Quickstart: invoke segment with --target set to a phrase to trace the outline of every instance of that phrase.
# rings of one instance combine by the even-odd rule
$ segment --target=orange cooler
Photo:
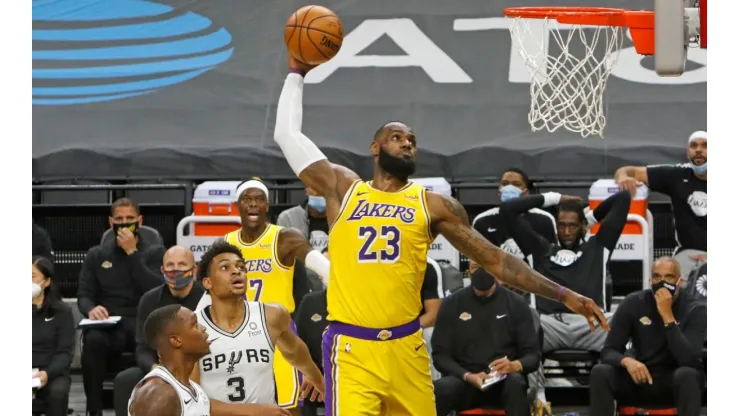
[[[619,186],[614,179],[599,179],[591,186],[589,196],[589,205],[592,210],[596,209],[600,203],[612,195],[620,191]],[[638,187],[636,195],[632,198],[629,213],[639,215],[647,220],[648,194],[648,188],[643,185]],[[642,235],[642,227],[637,223],[631,222],[627,222],[622,232],[623,234],[634,235]],[[599,228],[599,223],[590,229],[590,234],[595,234]]]
[[[237,199],[236,188],[242,181],[207,181],[197,186],[194,192],[194,196],[192,201],[194,216],[234,216],[239,217],[239,213],[236,205]],[[195,221],[193,235],[198,236],[222,236],[240,227],[238,223],[199,223]]]

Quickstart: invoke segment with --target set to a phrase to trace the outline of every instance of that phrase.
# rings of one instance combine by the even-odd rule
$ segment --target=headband
[[[249,180],[239,185],[236,190],[236,196],[238,200],[242,193],[249,189],[255,188],[261,190],[265,194],[265,198],[269,197],[268,189],[262,182],[255,180]]]
[[[696,131],[690,135],[688,141],[689,145],[693,140],[699,139],[702,139],[707,140],[707,132],[705,131]]]

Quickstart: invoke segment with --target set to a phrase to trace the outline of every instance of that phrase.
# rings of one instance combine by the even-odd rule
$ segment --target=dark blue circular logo
[[[224,28],[214,27],[210,19],[191,12],[152,2],[139,0],[33,0],[33,105],[68,105],[108,101],[144,95],[197,77],[229,59],[233,52],[230,33]]]

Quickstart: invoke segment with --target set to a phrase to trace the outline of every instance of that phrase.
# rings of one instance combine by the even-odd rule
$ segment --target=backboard
[[[699,47],[706,48],[706,4],[708,0],[654,0],[655,24],[654,31],[655,35],[655,72],[662,76],[679,76],[683,74],[686,60],[687,51],[689,47]]]

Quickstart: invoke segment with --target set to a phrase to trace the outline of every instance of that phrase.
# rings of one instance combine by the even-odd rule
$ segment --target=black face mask
[[[121,229],[128,228],[132,233],[135,237],[138,237],[139,231],[139,223],[137,222],[134,222],[130,223],[114,223],[113,226],[113,232],[117,235],[119,230]]]
[[[677,286],[669,283],[664,280],[663,280],[651,285],[653,293],[656,293],[659,289],[664,288],[670,292],[671,296],[674,296],[676,292],[677,288]]]
[[[414,160],[409,160],[391,155],[380,148],[378,163],[381,169],[398,179],[405,180],[415,172],[416,165]]]
[[[471,274],[471,286],[475,289],[481,291],[487,291],[493,287],[495,283],[494,277],[492,276],[482,268],[480,268]]]

